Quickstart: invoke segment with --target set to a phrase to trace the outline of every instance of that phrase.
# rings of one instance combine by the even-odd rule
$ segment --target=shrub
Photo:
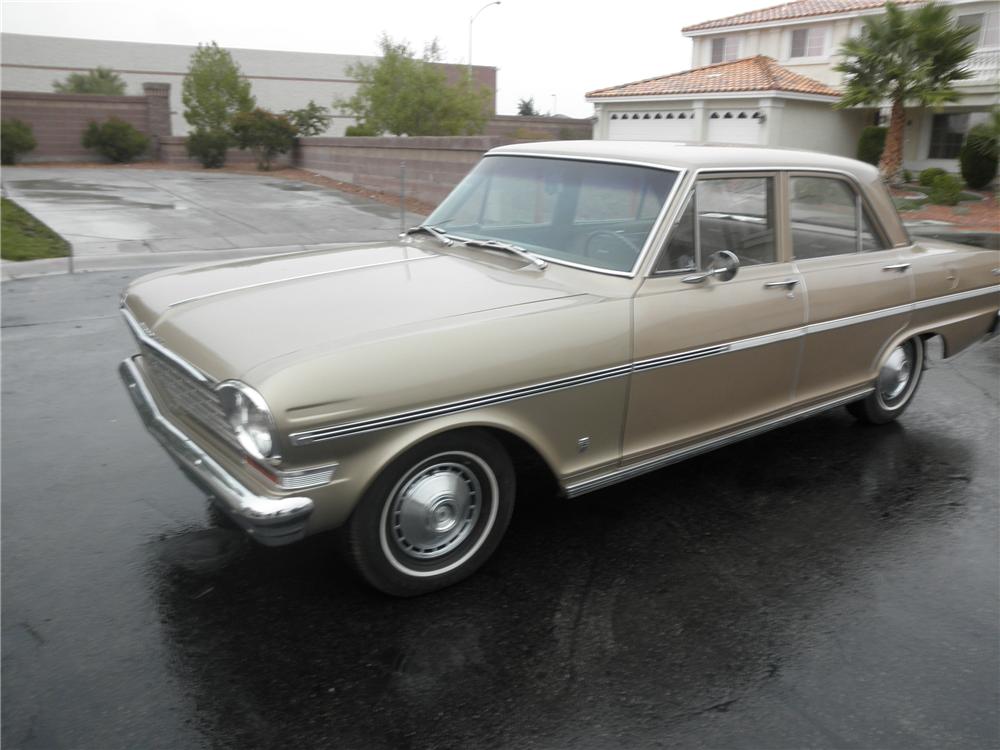
[[[859,139],[857,150],[857,159],[877,166],[883,152],[886,140],[887,128],[882,126],[868,126],[863,129]]]
[[[974,189],[982,189],[989,185],[997,175],[998,165],[998,154],[997,137],[989,125],[977,125],[970,130],[962,146],[959,157],[962,177],[969,186]]]
[[[328,129],[332,118],[328,108],[318,105],[311,99],[305,107],[297,110],[287,110],[283,113],[296,129],[298,136],[302,137],[319,136]]]
[[[952,175],[946,173],[935,176],[929,194],[929,198],[932,203],[940,205],[948,205],[952,206],[957,205],[961,198],[962,194],[962,183],[959,179]]]
[[[92,149],[114,162],[122,163],[131,161],[147,150],[149,143],[149,138],[125,121],[113,117],[101,124],[91,122],[82,137],[82,144],[85,148]]]
[[[345,135],[352,137],[359,137],[378,136],[382,134],[374,128],[364,123],[359,123],[359,124],[346,127]]]
[[[262,170],[269,170],[271,161],[276,155],[287,152],[294,147],[297,134],[296,128],[285,115],[278,115],[261,108],[257,108],[250,112],[239,113],[233,118],[232,125],[233,134],[240,149],[251,149],[256,156],[258,168]]]
[[[908,184],[913,182],[913,173],[907,169],[902,170],[903,181]]]
[[[221,130],[197,129],[189,134],[185,142],[188,155],[197,159],[206,168],[219,168],[224,165],[226,158],[226,151],[233,142],[232,137],[228,132]]]
[[[31,127],[27,124],[17,119],[0,121],[0,162],[5,165],[13,165],[19,156],[32,150],[37,146]]]
[[[948,174],[944,169],[934,167],[933,167],[922,170],[919,174],[919,184],[923,186],[930,187],[938,176]]]

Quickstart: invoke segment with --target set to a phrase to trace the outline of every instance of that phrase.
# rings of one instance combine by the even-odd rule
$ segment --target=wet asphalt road
[[[481,573],[458,587],[415,600],[390,600],[359,584],[322,538],[277,551],[251,546],[239,534],[209,525],[205,504],[139,424],[114,368],[134,347],[115,310],[123,272],[21,280],[3,284],[2,549],[3,748],[646,748],[995,748],[999,745],[998,522],[1000,340],[929,370],[914,404],[898,425],[863,428],[839,410],[575,501],[557,500],[538,488],[524,488],[508,537]]]

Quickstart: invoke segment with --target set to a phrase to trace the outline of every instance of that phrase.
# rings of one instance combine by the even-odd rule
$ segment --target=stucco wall
[[[111,68],[127,83],[126,94],[140,94],[143,82],[171,83],[170,104],[173,134],[186,134],[189,128],[183,116],[181,85],[196,47],[185,45],[154,44],[39,36],[3,33],[0,37],[0,57],[2,61],[3,85],[6,90],[52,92],[53,81],[64,80],[69,73],[86,71],[99,66]],[[259,106],[277,112],[304,107],[310,99],[329,108],[334,100],[353,96],[358,84],[347,74],[347,66],[358,62],[373,63],[379,58],[365,56],[241,49],[228,49],[251,84]],[[474,79],[494,93],[493,108],[495,112],[496,68],[473,65]],[[327,134],[341,136],[354,119],[337,113]],[[466,66],[442,65],[444,72],[453,79],[466,73]]]
[[[780,117],[780,125],[770,145],[786,148],[808,149],[855,159],[858,140],[863,127],[871,121],[871,112],[855,110],[834,110],[827,103],[789,100],[785,102]]]

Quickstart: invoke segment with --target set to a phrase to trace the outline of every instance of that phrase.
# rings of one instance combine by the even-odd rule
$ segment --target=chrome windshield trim
[[[423,257],[409,258],[403,258],[343,268],[333,269],[269,280],[215,291],[182,299],[169,304],[168,308],[180,306],[185,304],[231,293],[269,286],[286,282],[312,278],[397,264],[432,259],[440,256],[434,255],[428,255]]]
[[[784,415],[752,424],[699,443],[670,451],[629,466],[619,468],[596,477],[567,485],[565,489],[567,495],[572,498],[645,474],[692,457],[809,417],[822,412],[863,398],[875,389],[870,387]]]
[[[121,312],[126,322],[139,343],[148,347],[172,362],[197,381],[210,386],[214,386],[215,380],[157,341],[154,336],[131,312],[127,306],[121,306]]]
[[[505,151],[500,153],[486,153],[483,158],[509,157],[509,156],[611,164],[640,167],[675,173],[676,178],[661,207],[646,237],[643,246],[630,270],[623,271],[598,267],[557,258],[532,250],[531,252],[539,257],[556,264],[582,270],[592,271],[608,275],[629,278],[635,278],[651,249],[653,240],[658,234],[677,194],[679,187],[688,173],[687,169],[664,164],[635,160],[556,154],[541,154],[528,151]]]

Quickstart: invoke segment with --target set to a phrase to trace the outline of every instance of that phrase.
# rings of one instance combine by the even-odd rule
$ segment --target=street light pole
[[[472,79],[472,35],[473,23],[481,12],[490,6],[502,4],[500,0],[495,0],[492,2],[488,3],[481,8],[471,17],[469,22],[468,47],[469,47],[468,52],[467,73],[470,83]]]

